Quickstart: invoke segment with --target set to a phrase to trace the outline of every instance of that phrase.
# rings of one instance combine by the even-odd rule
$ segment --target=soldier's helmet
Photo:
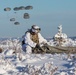
[[[32,32],[37,33],[38,33],[42,30],[41,29],[40,27],[36,25],[32,25],[31,30],[32,28]]]

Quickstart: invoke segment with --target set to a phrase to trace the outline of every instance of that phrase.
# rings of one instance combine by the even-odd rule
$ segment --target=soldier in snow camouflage
[[[23,51],[25,51],[27,53],[32,53],[32,49],[37,48],[40,50],[42,50],[41,47],[42,46],[44,46],[42,45],[47,43],[47,40],[43,38],[41,34],[40,35],[41,28],[40,27],[36,25],[32,25],[31,27],[32,28],[27,31],[26,32],[24,36],[22,37],[23,39],[22,43],[22,47]]]

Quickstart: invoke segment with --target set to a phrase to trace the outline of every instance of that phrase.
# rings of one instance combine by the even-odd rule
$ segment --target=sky
[[[41,32],[39,33],[41,33],[43,37],[52,37],[56,34],[58,30],[57,27],[60,25],[62,25],[63,29],[63,33],[66,33],[68,37],[72,36],[76,36],[76,0],[0,0],[0,37],[22,37],[27,30],[31,28],[31,26],[35,24],[36,25],[37,25],[41,28]],[[28,6],[29,5],[33,6],[33,9],[31,10],[24,10],[14,11],[13,8],[22,6],[26,6],[24,7]],[[23,17],[24,13],[29,13],[30,17],[29,19],[24,19]],[[10,7],[12,9],[9,11],[4,11],[4,7],[5,9],[6,7]],[[15,21],[13,22],[10,21],[11,18],[15,18]],[[19,25],[15,25],[14,22],[18,22],[20,23]]]

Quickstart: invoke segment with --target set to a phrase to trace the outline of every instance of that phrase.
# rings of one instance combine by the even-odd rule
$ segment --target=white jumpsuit
[[[30,32],[28,32],[24,35],[26,36],[23,36],[25,44],[22,45],[23,52],[24,51],[27,53],[32,53],[32,47],[35,47],[37,43],[36,43],[32,41],[30,36]],[[47,40],[43,38],[41,34],[39,33],[38,32],[39,44],[46,43],[47,43]]]

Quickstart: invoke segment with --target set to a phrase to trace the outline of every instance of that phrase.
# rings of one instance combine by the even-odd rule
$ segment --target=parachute
[[[15,18],[11,18],[10,21],[15,21]]]
[[[21,24],[18,22],[13,23],[16,25],[17,25]]]
[[[25,7],[24,6],[20,6],[19,9],[20,10],[25,10]]]
[[[21,7],[16,7],[12,10],[16,11],[21,10],[25,10],[25,7],[23,6],[19,6]]]
[[[10,11],[12,9],[9,7],[5,8],[4,7],[4,11]]]
[[[29,19],[30,17],[28,13],[24,13],[23,18],[25,19]]]
[[[33,9],[33,6],[26,6],[25,9],[28,10]]]
[[[33,6],[29,6],[23,7],[25,6],[19,6],[21,7],[16,7],[13,9],[14,11],[23,10],[29,10],[33,9]]]
[[[12,10],[17,11],[19,10],[19,7],[16,7]]]

